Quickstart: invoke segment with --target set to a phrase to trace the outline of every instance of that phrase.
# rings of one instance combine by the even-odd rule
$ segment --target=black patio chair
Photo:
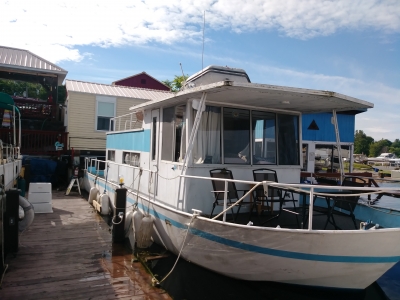
[[[355,218],[354,211],[357,205],[358,201],[360,197],[359,195],[354,195],[356,196],[351,196],[335,197],[330,212],[330,216],[332,219],[332,223],[336,229],[342,229],[335,223],[334,215],[341,216],[349,217],[352,219],[355,229],[358,229]],[[342,186],[363,187],[367,184],[365,180],[361,178],[353,176],[345,177],[342,183]],[[358,194],[361,192],[358,190],[350,191],[352,190],[344,190],[344,193],[349,194],[353,193]],[[327,222],[330,222],[329,217]]]
[[[216,206],[224,206],[225,185],[225,181],[212,180],[213,192],[215,198],[212,209],[210,214],[210,218],[212,217],[214,210]],[[238,190],[236,187],[235,182],[228,182],[227,202],[227,206],[230,206],[240,199],[238,192],[245,194],[249,190]],[[231,171],[224,168],[222,169],[216,169],[210,170],[210,176],[213,178],[229,179],[233,180],[233,175]],[[248,202],[243,202],[243,200],[236,205],[238,208],[236,213],[236,217],[232,206],[231,208],[233,221],[235,221],[239,213],[240,209],[243,204],[248,204]]]
[[[294,214],[296,217],[296,223],[299,228],[298,215],[296,208],[295,200],[291,191],[273,187],[269,185],[267,195],[264,192],[264,187],[261,185],[254,190],[253,195],[253,204],[251,210],[251,214],[255,207],[259,207],[263,208],[268,207],[272,215],[273,213],[273,203],[279,203],[279,209],[277,214],[263,222],[262,225],[270,221],[279,217],[283,211],[285,211]],[[271,169],[262,168],[253,170],[253,177],[254,181],[258,182],[267,181],[278,182],[278,179],[276,171]],[[283,205],[288,202],[292,202],[294,211],[283,208]],[[285,198],[291,195],[291,199],[287,199]]]

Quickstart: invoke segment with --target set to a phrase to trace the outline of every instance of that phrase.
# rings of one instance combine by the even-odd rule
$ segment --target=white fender
[[[152,242],[153,224],[153,219],[149,216],[145,216],[142,220],[141,227],[140,225],[139,231],[136,237],[136,242],[138,247],[141,248],[146,248],[150,247],[153,241]]]
[[[21,196],[19,196],[19,204],[22,208],[24,211],[24,215],[22,220],[20,220],[18,225],[19,227],[19,231],[21,232],[25,230],[30,226],[34,219],[34,214],[35,216],[34,210],[32,205],[25,197]]]
[[[88,201],[91,205],[95,199],[96,199],[98,194],[99,194],[99,190],[95,187],[92,187],[90,190],[88,200]]]
[[[107,215],[109,214],[110,206],[109,204],[110,200],[108,195],[106,194],[101,194],[100,197],[99,202],[101,206],[101,209],[100,214],[103,215]]]
[[[132,209],[131,211],[128,211],[125,215],[124,231],[126,234],[126,238],[129,234],[129,232],[132,228],[132,226],[130,226],[132,221],[133,221],[132,217],[133,213]]]
[[[137,207],[135,211],[134,211],[132,216],[133,220],[132,224],[133,228],[133,231],[135,235],[135,240],[138,238],[136,237],[142,222],[142,220],[144,216],[142,212],[141,212]]]

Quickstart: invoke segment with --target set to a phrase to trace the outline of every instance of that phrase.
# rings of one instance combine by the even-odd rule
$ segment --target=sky
[[[144,71],[159,80],[172,80],[175,75],[182,75],[181,66],[185,75],[191,75],[210,65],[218,65],[244,69],[250,77],[251,82],[332,91],[374,103],[374,108],[356,116],[356,130],[362,130],[377,141],[383,139],[393,141],[400,138],[400,71],[400,0],[228,0],[171,0],[167,1],[141,0],[0,0],[0,45],[28,50],[68,71],[67,79],[109,84],[115,81]]]

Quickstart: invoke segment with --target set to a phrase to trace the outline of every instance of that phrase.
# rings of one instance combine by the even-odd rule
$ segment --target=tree
[[[389,151],[389,149],[392,143],[388,140],[386,139],[382,139],[381,141],[375,142],[370,145],[369,154],[370,156],[374,157],[378,156],[382,153],[390,152]]]
[[[179,76],[175,75],[173,81],[168,80],[162,81],[164,84],[170,87],[171,91],[176,92],[178,92],[182,87],[184,83],[189,76],[187,75],[183,76],[185,75]]]
[[[359,154],[364,154],[368,156],[370,152],[370,146],[374,141],[374,139],[373,138],[368,136],[361,130],[356,130],[354,141],[354,153]]]

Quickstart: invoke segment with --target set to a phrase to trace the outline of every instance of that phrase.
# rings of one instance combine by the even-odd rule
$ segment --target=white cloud
[[[36,1],[28,0],[22,1],[0,0],[2,15],[0,22],[0,38],[2,45],[28,49],[56,63],[62,60],[80,61],[84,56],[75,47],[89,45],[106,47],[155,42],[169,44],[182,41],[189,42],[200,41],[202,36],[203,12],[206,11],[207,28],[213,30],[225,29],[240,32],[275,29],[290,37],[307,39],[323,35],[329,35],[340,30],[361,30],[370,29],[387,33],[398,33],[400,29],[400,6],[396,0],[381,1],[377,0],[350,1],[344,0],[333,1],[327,0],[290,0],[286,1],[276,0],[249,0],[245,2],[241,0],[186,0],[162,2],[158,0],[120,0],[116,1],[102,0],[42,0]]]

